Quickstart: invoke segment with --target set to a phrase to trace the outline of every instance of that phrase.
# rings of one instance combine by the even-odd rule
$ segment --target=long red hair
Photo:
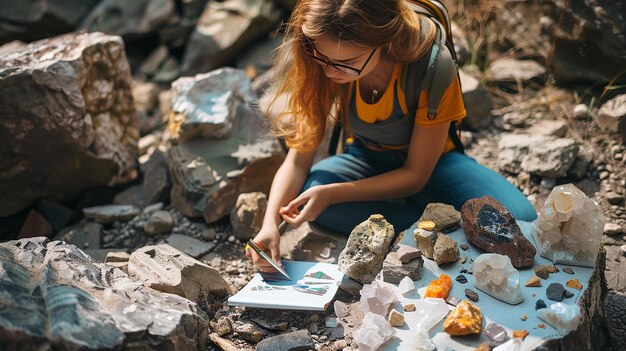
[[[302,151],[308,151],[317,147],[323,138],[328,117],[347,122],[349,103],[349,84],[337,84],[326,77],[322,67],[314,62],[306,53],[304,36],[314,40],[323,36],[327,36],[368,48],[382,48],[383,57],[398,63],[407,63],[417,60],[431,45],[435,35],[435,28],[429,20],[424,19],[430,24],[426,30],[422,31],[422,16],[409,9],[405,0],[301,0],[297,2],[285,29],[284,41],[278,49],[274,62],[276,73],[276,97],[286,93],[289,97],[286,110],[276,115],[271,121],[275,134],[285,139],[287,146]]]

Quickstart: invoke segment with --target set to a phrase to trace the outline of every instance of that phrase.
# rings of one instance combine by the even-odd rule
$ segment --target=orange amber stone
[[[456,336],[474,334],[479,334],[482,329],[482,314],[479,308],[466,300],[462,300],[457,306],[447,317],[443,325],[444,331],[450,335]]]
[[[445,274],[441,274],[439,278],[432,281],[430,283],[427,287],[426,292],[424,297],[440,298],[445,299],[447,298],[452,286],[452,282],[451,277]]]

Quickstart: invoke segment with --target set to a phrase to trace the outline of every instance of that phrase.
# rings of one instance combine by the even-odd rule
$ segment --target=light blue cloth
[[[349,234],[354,227],[368,218],[372,214],[381,214],[392,224],[397,232],[407,229],[417,221],[428,203],[438,202],[452,205],[459,211],[467,199],[490,195],[503,204],[517,220],[532,222],[538,215],[532,205],[519,190],[498,173],[478,163],[470,157],[454,150],[443,155],[438,162],[428,182],[422,191],[401,201],[378,201],[343,203],[331,206],[324,211],[314,222],[337,232]],[[302,190],[318,185],[352,181],[367,178],[393,170],[402,166],[406,158],[406,153],[399,151],[376,151],[368,149],[358,142],[348,146],[346,153],[332,156],[319,162],[313,166]]]

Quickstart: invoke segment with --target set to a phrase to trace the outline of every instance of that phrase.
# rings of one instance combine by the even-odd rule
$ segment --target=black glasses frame
[[[362,72],[369,62],[373,56],[377,49],[378,48],[373,49],[360,69],[346,65],[331,62],[322,58],[315,56],[315,53],[319,53],[310,39],[304,36],[305,40],[306,53],[312,58],[320,63],[330,66],[343,73],[355,76],[360,76]]]

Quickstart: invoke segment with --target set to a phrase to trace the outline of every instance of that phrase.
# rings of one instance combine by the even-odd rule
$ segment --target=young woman
[[[409,228],[419,218],[427,203],[438,202],[450,204],[459,209],[467,199],[490,195],[499,200],[518,219],[530,221],[537,217],[534,208],[523,195],[503,177],[455,149],[448,135],[450,123],[461,120],[465,114],[459,82],[456,77],[443,93],[435,119],[427,116],[427,91],[420,91],[418,109],[406,105],[400,77],[407,65],[429,52],[436,34],[435,23],[409,9],[405,0],[299,0],[286,27],[285,40],[279,49],[275,65],[278,71],[278,94],[289,93],[288,109],[272,122],[277,135],[284,138],[289,148],[285,161],[277,172],[273,181],[262,228],[254,240],[272,253],[271,257],[278,262],[280,257],[278,224],[283,220],[297,226],[306,221],[314,221],[330,229],[347,234],[359,223],[376,213],[382,214],[399,231]],[[313,165],[314,153],[323,138],[328,115],[341,121],[348,136],[347,150]],[[260,270],[272,272],[271,265],[251,250],[246,253]]]

